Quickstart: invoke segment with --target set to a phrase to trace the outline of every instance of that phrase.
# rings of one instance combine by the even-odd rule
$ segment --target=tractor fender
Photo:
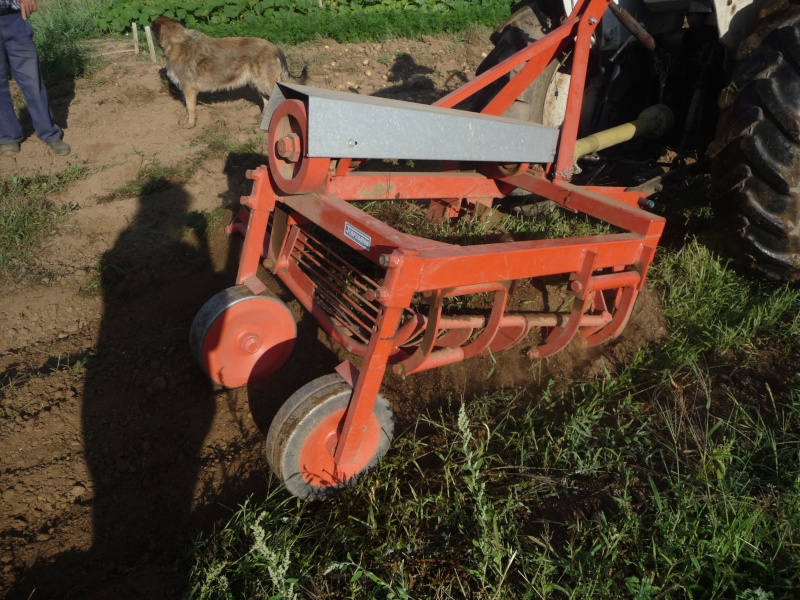
[[[754,27],[758,22],[759,13],[766,0],[763,0],[717,0],[713,0],[720,41],[727,48],[735,50],[748,35],[752,32]]]

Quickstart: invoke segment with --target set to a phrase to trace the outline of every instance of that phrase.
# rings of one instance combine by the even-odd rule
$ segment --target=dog
[[[183,91],[187,113],[178,123],[192,129],[196,124],[196,102],[198,93],[234,89],[250,85],[261,94],[265,107],[276,81],[293,81],[304,85],[307,79],[307,66],[298,78],[290,74],[284,52],[275,45],[261,38],[244,37],[212,38],[198,31],[186,28],[182,23],[169,17],[160,16],[151,24],[154,35],[166,58],[166,73],[168,78]]]

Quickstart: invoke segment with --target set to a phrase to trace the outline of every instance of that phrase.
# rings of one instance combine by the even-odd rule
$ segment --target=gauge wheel
[[[716,138],[710,149],[712,157],[712,187],[715,214],[727,233],[725,242],[731,252],[746,267],[770,279],[785,281],[800,281],[800,28],[800,7],[783,2],[774,2],[763,8],[760,23],[755,32],[741,44],[738,55],[738,63],[730,83],[722,92],[719,99],[720,112]]]
[[[341,467],[335,464],[333,455],[353,389],[337,374],[330,374],[316,379],[303,386],[286,401],[274,418],[269,430],[266,443],[267,458],[274,474],[283,482],[290,493],[298,497],[316,500],[324,499],[337,490],[352,484],[358,477],[375,466],[379,458],[387,452],[393,436],[394,423],[391,408],[384,396],[378,395],[355,460],[351,465]]]
[[[195,317],[190,330],[190,347],[193,356],[213,382],[228,388],[233,388],[264,379],[274,373],[286,362],[292,351],[296,337],[296,324],[287,306],[275,296],[267,292],[256,295],[245,285],[238,285],[220,292],[207,301]]]

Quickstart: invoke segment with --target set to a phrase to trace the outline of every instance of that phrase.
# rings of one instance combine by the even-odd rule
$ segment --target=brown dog
[[[249,85],[255,88],[263,97],[265,104],[276,81],[292,80],[302,84],[307,80],[307,67],[298,78],[290,75],[284,53],[275,45],[263,39],[247,37],[211,38],[198,31],[189,29],[175,19],[162,16],[153,20],[152,29],[166,59],[167,77],[184,92],[187,112],[186,119],[181,119],[180,124],[190,129],[196,125],[196,102],[198,92],[209,92],[234,89]]]

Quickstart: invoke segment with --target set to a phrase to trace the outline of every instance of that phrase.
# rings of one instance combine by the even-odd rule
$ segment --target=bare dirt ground
[[[50,200],[73,208],[57,229],[49,233],[33,267],[2,287],[0,305],[0,596],[12,598],[174,598],[182,595],[187,577],[185,554],[197,532],[208,530],[250,494],[263,494],[269,476],[262,445],[272,414],[293,391],[313,378],[330,372],[342,357],[284,289],[265,275],[268,285],[288,303],[298,322],[299,337],[293,357],[280,372],[262,385],[230,391],[214,390],[190,358],[187,333],[198,308],[216,292],[234,283],[238,243],[220,232],[206,236],[187,226],[188,214],[200,219],[223,206],[230,212],[241,194],[250,191],[242,171],[250,166],[242,155],[219,153],[206,157],[186,183],[151,194],[99,203],[98,199],[131,180],[148,164],[179,165],[194,159],[204,147],[197,137],[208,131],[238,140],[261,139],[259,106],[250,91],[201,96],[198,127],[188,131],[177,126],[185,107],[146,57],[110,55],[106,65],[87,78],[50,87],[52,106],[74,152],[69,158],[55,157],[31,134],[17,158],[0,161],[0,177],[52,174],[79,163],[92,174]],[[323,41],[290,50],[291,64],[309,64],[309,84],[428,103],[471,77],[489,41],[445,36],[414,41],[395,40],[382,44],[346,45]],[[623,338],[596,351],[573,348],[542,364],[533,364],[516,349],[499,356],[496,368],[486,358],[406,379],[387,376],[385,390],[396,409],[399,436],[421,411],[448,395],[467,398],[485,389],[515,385],[536,387],[548,378],[586,376],[626,360],[636,348],[660,336],[657,305],[645,295]]]

